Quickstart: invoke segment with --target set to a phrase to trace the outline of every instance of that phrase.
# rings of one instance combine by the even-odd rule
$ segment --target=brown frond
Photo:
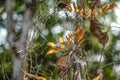
[[[68,68],[68,54],[64,54],[60,56],[56,64],[57,64],[56,69],[56,71],[60,77],[61,78],[65,78],[67,76]]]
[[[99,42],[104,45],[108,42],[108,37],[107,32],[102,32],[101,28],[99,28],[103,25],[96,19],[94,20],[90,20],[90,30],[93,35],[96,36]]]

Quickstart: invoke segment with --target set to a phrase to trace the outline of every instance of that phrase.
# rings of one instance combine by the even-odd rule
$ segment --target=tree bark
[[[28,49],[27,42],[28,36],[28,32],[32,22],[31,21],[32,16],[34,11],[33,11],[35,8],[37,0],[36,2],[36,0],[32,0],[31,2],[26,4],[26,10],[24,14],[24,18],[23,25],[20,31],[18,32],[21,34],[17,35],[19,33],[15,31],[15,28],[12,17],[14,2],[15,4],[15,0],[6,0],[6,7],[7,17],[6,21],[7,25],[8,39],[10,49],[12,57],[13,67],[12,71],[13,73],[13,80],[23,80],[24,73],[22,72],[21,68],[27,71],[27,62],[26,58],[28,53],[27,52],[27,47]]]

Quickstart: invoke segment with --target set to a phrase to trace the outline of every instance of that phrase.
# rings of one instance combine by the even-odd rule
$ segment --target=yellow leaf
[[[81,35],[78,36],[80,40],[83,39],[85,32],[83,28],[81,28],[79,33],[77,33]]]
[[[109,6],[108,10],[112,9],[117,6],[115,3],[113,3]]]
[[[95,13],[95,17],[96,17],[100,14],[101,14],[106,11],[109,7],[109,6],[105,4],[106,5],[101,6],[103,7],[101,8]]]
[[[112,9],[117,6],[115,3],[112,3],[110,6],[105,4],[106,5],[101,6],[103,7],[101,8],[95,13],[95,17],[96,17],[100,14],[101,14],[111,9]]]
[[[39,77],[38,80],[48,80],[44,77]]]
[[[87,18],[91,16],[92,12],[92,10],[90,8],[87,13],[86,13],[84,17]]]
[[[59,36],[58,39],[59,37],[60,47],[63,48],[64,48],[64,43],[63,38]]]
[[[51,49],[47,52],[47,54],[46,55],[59,52],[60,51],[64,50],[64,48],[59,47],[55,47]]]
[[[106,5],[102,6],[101,10],[102,8],[102,13],[106,11],[107,11],[107,10],[109,7],[109,5]]]
[[[77,13],[79,13],[79,9],[78,8],[74,11]]]
[[[46,55],[53,54],[51,53],[56,53],[58,52],[54,49],[50,49],[47,53]]]
[[[75,42],[77,40],[81,40],[84,36],[85,32],[83,28],[77,27],[76,31],[74,32],[74,36]]]
[[[83,8],[79,9],[79,15],[83,16],[83,9],[81,9]]]
[[[47,45],[52,47],[56,47],[57,45],[56,44],[52,42],[48,42]]]
[[[100,80],[100,76],[98,76],[93,79],[94,80]]]

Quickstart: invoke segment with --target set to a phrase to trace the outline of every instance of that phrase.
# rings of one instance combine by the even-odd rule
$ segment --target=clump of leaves
[[[56,44],[52,42],[48,42],[47,45],[51,47],[53,47],[47,52],[47,56],[48,54],[57,53],[61,51],[66,51],[65,53],[60,56],[56,64],[56,70],[58,74],[62,80],[70,80],[68,79],[74,80],[78,80],[85,79],[90,80],[88,72],[88,63],[86,55],[84,51],[81,47],[84,41],[84,36],[85,32],[83,28],[79,27],[77,27],[77,29],[71,34],[67,34],[69,35],[65,38],[67,39],[65,43],[61,36],[58,37],[59,41],[59,45]],[[73,3],[74,12],[84,18],[90,19],[90,30],[93,35],[97,37],[98,41],[104,46],[108,41],[108,37],[107,32],[102,32],[101,28],[100,27],[102,24],[95,18],[100,14],[102,14],[115,7],[117,6],[115,5],[117,4],[113,3],[109,5],[106,4],[101,6],[102,7],[97,10],[98,11],[94,11],[94,9],[99,3],[98,4],[96,0],[95,2],[87,12],[84,8],[80,7],[79,9],[76,4],[77,3]],[[103,75],[101,70],[98,70],[99,73],[98,74],[93,80],[102,80]],[[68,4],[64,4],[64,7],[66,7],[66,11],[72,12],[73,9],[72,8],[69,2]],[[86,64],[83,69],[83,67],[81,61],[82,59]],[[62,4],[60,5],[61,4],[58,5],[63,7]],[[97,1],[99,2],[101,0]],[[101,52],[102,54],[102,51]]]
[[[52,42],[48,42],[47,45],[53,47],[47,52],[47,56],[48,54],[57,53],[60,51],[66,50],[66,53],[62,54],[59,58],[56,64],[56,70],[61,79],[66,80],[68,80],[70,75],[72,75],[71,79],[72,78],[74,80],[74,78],[78,79],[80,75],[80,68],[77,67],[80,65],[79,59],[80,61],[80,57],[78,55],[82,56],[80,55],[82,55],[82,51],[79,51],[79,50],[83,44],[84,40],[83,37],[84,39],[85,32],[83,28],[79,27],[77,27],[77,29],[73,32],[75,33],[69,34],[68,35],[66,38],[67,40],[65,43],[63,40],[59,35],[58,39],[59,37],[59,45],[56,45],[56,44]],[[71,71],[72,70],[74,71]]]
[[[51,47],[53,47],[47,52],[47,56],[49,54],[55,53],[59,53],[57,52],[65,50],[67,51],[71,50],[73,47],[74,46],[75,46],[74,50],[76,50],[80,47],[84,40],[83,39],[85,32],[83,28],[78,27],[74,33],[72,34],[67,34],[69,35],[65,38],[67,39],[66,43],[64,42],[62,37],[59,36],[58,38],[59,40],[59,45],[56,45],[56,44],[52,42],[48,42],[47,45]]]
[[[102,32],[102,30],[100,28],[101,25],[99,21],[95,19],[97,18],[96,17],[100,14],[104,14],[103,13],[108,11],[109,10],[113,9],[113,8],[117,6],[115,5],[117,4],[113,3],[109,5],[106,4],[102,6],[102,7],[98,9],[99,10],[95,12],[94,9],[94,8],[98,6],[100,2],[100,0],[96,1],[92,4],[90,9],[86,12],[84,9],[85,8],[78,8],[75,2],[73,3],[74,11],[75,13],[80,15],[81,16],[85,18],[90,18],[91,19],[90,22],[90,29],[91,33],[93,33],[97,38],[100,43],[104,45],[108,42],[108,37],[107,32]],[[69,3],[66,7],[66,10],[70,12],[72,11],[72,8]]]
[[[95,35],[100,43],[104,45],[108,42],[108,37],[107,32],[102,32],[101,28],[100,28],[102,24],[97,20],[96,19],[94,20],[90,20],[90,28],[91,34],[92,32],[94,36]]]
[[[92,14],[93,16],[94,14],[95,19],[99,14],[103,14],[103,13],[108,11],[109,10],[114,8],[115,6],[116,8],[116,4],[114,3],[113,3],[110,5],[105,4],[105,6],[104,4],[101,8],[100,7],[96,13],[94,10],[94,9],[97,5],[98,7],[99,1],[96,1],[87,12],[83,9],[85,8],[77,8],[75,1],[73,4],[74,10],[75,13],[80,15],[81,16],[85,18],[90,18]],[[72,11],[72,8],[70,4],[69,4],[66,6],[66,10],[70,12]]]
[[[98,10],[96,13],[92,13],[90,17],[91,17],[90,22],[90,28],[91,34],[92,32],[94,36],[95,35],[100,43],[104,46],[105,46],[105,45],[108,41],[108,37],[107,32],[102,32],[101,28],[100,28],[102,25],[96,18],[98,15],[108,11],[109,10],[114,8],[115,6],[116,8],[116,4],[114,3],[110,4],[112,5],[108,5],[106,4],[104,5],[99,9]],[[94,11],[94,8],[98,6],[99,2],[98,0],[98,2],[96,1],[91,7],[92,11]]]

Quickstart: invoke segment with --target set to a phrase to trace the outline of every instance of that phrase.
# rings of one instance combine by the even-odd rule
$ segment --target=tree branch
[[[15,31],[13,20],[12,18],[13,6],[15,2],[15,0],[6,0],[6,7],[7,17],[6,22],[7,20],[7,25],[8,35],[12,35],[11,34],[15,36],[16,32]]]

